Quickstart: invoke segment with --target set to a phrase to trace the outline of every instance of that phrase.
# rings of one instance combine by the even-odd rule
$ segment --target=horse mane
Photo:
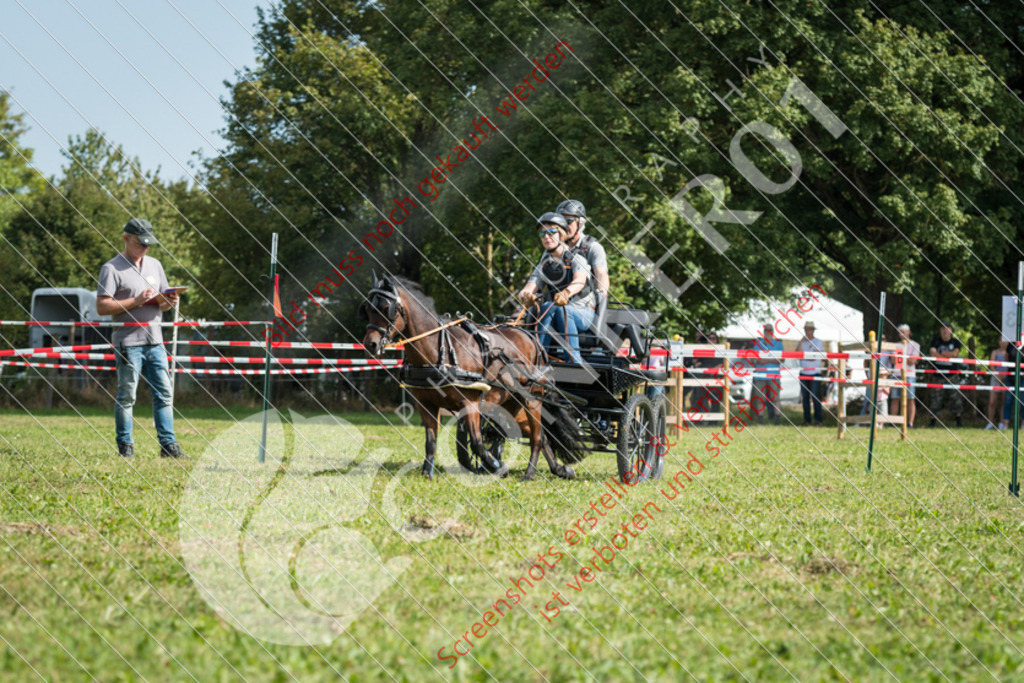
[[[433,316],[438,317],[433,298],[426,295],[423,291],[421,285],[401,276],[393,275],[387,276],[398,286],[405,290],[415,301]]]

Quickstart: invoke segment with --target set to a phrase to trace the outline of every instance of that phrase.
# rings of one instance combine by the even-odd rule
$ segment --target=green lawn
[[[176,422],[179,440],[194,459],[187,464],[157,459],[151,421],[143,415],[134,463],[117,459],[110,411],[0,414],[0,672],[5,679],[106,680],[357,679],[639,680],[722,679],[982,680],[1024,678],[1021,583],[1024,508],[1008,494],[1010,435],[976,430],[915,430],[905,445],[888,429],[878,435],[873,473],[865,473],[867,429],[838,442],[833,430],[757,426],[741,433],[714,459],[702,451],[712,432],[684,435],[667,458],[670,477],[695,453],[705,467],[673,501],[661,496],[666,484],[636,486],[625,493],[578,545],[567,545],[564,535],[600,498],[616,468],[611,454],[594,454],[580,465],[576,482],[557,481],[544,469],[536,482],[520,484],[521,458],[503,482],[446,473],[430,483],[417,477],[424,435],[419,427],[392,427],[364,414],[344,415],[349,424],[308,421],[298,414],[270,430],[270,463],[255,465],[257,424],[211,411],[189,411]],[[573,590],[580,568],[651,500],[661,508],[597,576]],[[519,605],[472,631],[488,610],[547,553],[547,567]],[[470,632],[471,656],[440,661],[436,653]]]

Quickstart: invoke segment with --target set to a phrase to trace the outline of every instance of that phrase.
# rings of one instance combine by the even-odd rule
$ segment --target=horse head
[[[359,307],[360,317],[367,321],[367,330],[362,342],[366,351],[373,356],[379,356],[387,346],[404,332],[406,327],[406,313],[400,287],[388,274],[379,279],[374,272],[372,286],[365,300]]]

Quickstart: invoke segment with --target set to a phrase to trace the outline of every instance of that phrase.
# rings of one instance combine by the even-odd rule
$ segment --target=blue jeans
[[[541,318],[539,339],[540,345],[546,348],[552,338],[552,330],[558,334],[557,338],[559,345],[564,347],[564,336],[568,335],[569,354],[572,362],[581,363],[579,348],[579,332],[589,329],[594,317],[594,311],[589,308],[569,306],[561,307],[555,307],[552,302],[546,302],[541,309]]]
[[[1009,383],[1010,389],[1006,394],[1006,398],[1004,402],[1003,416],[1003,420],[1007,422],[1012,421],[1014,412],[1015,402],[1014,400],[1015,394],[1013,390],[1013,383]],[[1024,419],[1024,406],[1022,406],[1021,413],[1022,419]],[[1024,379],[1022,379],[1022,388],[1024,388]]]
[[[169,378],[167,356],[163,345],[144,345],[116,348],[116,358],[118,389],[115,404],[116,439],[118,444],[132,444],[133,420],[132,416],[140,375],[145,378],[153,398],[154,423],[161,446],[176,442],[173,425],[172,387]]]

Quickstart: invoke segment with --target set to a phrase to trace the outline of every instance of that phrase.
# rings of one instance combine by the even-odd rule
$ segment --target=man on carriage
[[[588,329],[593,321],[596,298],[596,293],[591,283],[590,268],[585,258],[566,245],[569,223],[558,213],[549,212],[542,215],[537,221],[540,239],[545,252],[518,297],[525,306],[532,306],[543,299],[538,324],[540,344],[546,347],[551,340],[552,330],[557,333],[559,342],[567,336],[569,360],[576,363],[581,363],[579,333]]]
[[[554,212],[566,219],[567,227],[566,245],[582,256],[587,262],[591,271],[591,285],[599,292],[607,297],[610,283],[608,273],[607,256],[604,248],[593,236],[583,234],[587,219],[585,206],[581,201],[569,199],[560,203]]]

